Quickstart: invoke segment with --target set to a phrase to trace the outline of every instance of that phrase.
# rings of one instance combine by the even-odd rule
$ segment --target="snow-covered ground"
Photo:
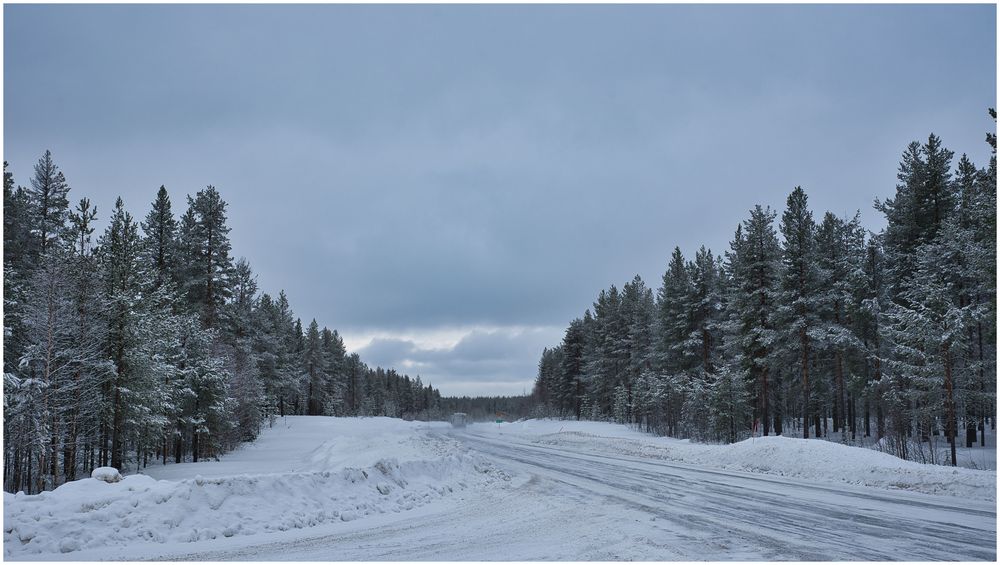
[[[488,436],[514,436],[539,444],[585,448],[590,451],[630,455],[722,469],[769,474],[828,482],[849,484],[996,501],[997,472],[917,463],[865,448],[852,447],[824,440],[768,436],[749,439],[730,445],[712,445],[649,435],[619,424],[568,420],[527,420],[499,425],[482,423],[471,425],[469,429],[477,434]],[[988,460],[990,451],[995,462],[995,449],[982,451],[984,460]]]
[[[277,419],[271,428],[266,427],[256,441],[222,457],[218,461],[210,460],[148,467],[140,472],[157,479],[185,479],[200,475],[204,477],[219,477],[250,473],[257,474],[326,471],[338,471],[347,467],[362,468],[370,467],[384,459],[394,459],[400,462],[420,461],[454,453],[457,444],[453,441],[446,441],[440,436],[429,436],[419,431],[450,429],[450,425],[444,422],[411,422],[385,417],[361,418],[341,418],[298,416],[289,416]]]
[[[215,461],[153,467],[113,484],[87,478],[38,496],[4,495],[4,557],[8,560],[253,560],[257,561],[568,560],[996,560],[996,473],[907,463],[874,451],[815,440],[760,438],[730,446],[704,445],[647,435],[616,424],[539,420],[500,424],[475,424],[458,431],[448,426],[377,418],[288,417],[266,430],[258,441]]]
[[[413,509],[470,487],[481,488],[506,477],[481,457],[468,453],[457,441],[440,434],[420,433],[447,426],[382,418],[285,417],[263,432],[259,440],[215,461],[150,467],[147,474],[132,474],[113,484],[90,477],[63,485],[51,492],[34,495],[4,493],[4,557],[8,559],[47,559],[46,555],[65,553],[71,558],[79,550],[107,549],[101,556],[114,556],[114,548],[148,541],[173,549],[184,543],[294,530],[332,522],[347,522],[367,516]]]

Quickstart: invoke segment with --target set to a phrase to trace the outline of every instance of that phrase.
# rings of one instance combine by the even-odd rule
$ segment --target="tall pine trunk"
[[[846,427],[847,413],[845,398],[846,394],[843,370],[843,352],[838,348],[836,355],[836,379],[837,395],[835,409],[838,418],[834,422],[834,431],[839,431],[844,432]]]
[[[985,400],[986,394],[986,386],[984,366],[983,335],[983,327],[981,322],[977,323],[978,347],[979,373],[979,378],[982,395],[980,402],[980,409],[982,421],[982,432],[980,435],[980,446],[985,448],[986,416],[989,406],[982,406],[989,403]]]
[[[803,439],[809,439],[810,412],[809,408],[810,400],[809,371],[809,342],[805,327],[800,329],[800,343],[802,348],[801,369],[803,388],[802,414],[803,428]]]
[[[951,462],[952,466],[957,466],[956,447],[956,443],[955,439],[957,426],[955,405],[953,395],[952,357],[950,347],[947,343],[943,347],[943,351],[945,374],[946,406],[946,432],[950,447]]]
[[[769,435],[769,430],[770,426],[769,421],[769,407],[768,402],[769,398],[768,381],[768,371],[767,367],[763,367],[761,375],[762,384],[761,397],[761,415],[762,435],[766,436]],[[780,426],[776,421],[775,426],[776,434],[780,434]]]

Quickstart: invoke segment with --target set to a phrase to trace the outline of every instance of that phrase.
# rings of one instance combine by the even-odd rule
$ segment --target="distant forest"
[[[98,465],[137,470],[156,458],[164,463],[212,458],[258,436],[261,426],[284,414],[386,416],[416,419],[443,419],[440,393],[417,378],[365,365],[356,353],[347,355],[339,333],[296,318],[283,291],[275,297],[258,291],[256,277],[245,259],[232,260],[225,201],[212,185],[187,198],[186,212],[176,219],[167,190],[161,185],[144,220],[137,223],[118,198],[105,231],[93,241],[97,209],[86,197],[70,208],[68,182],[47,150],[36,164],[28,187],[17,187],[4,162],[3,262],[4,266],[4,491],[35,493],[84,476]]]
[[[956,464],[955,440],[964,427],[966,445],[983,444],[985,426],[996,427],[996,133],[985,136],[993,151],[988,167],[978,168],[964,154],[953,168],[954,154],[935,136],[907,145],[899,165],[895,197],[874,203],[889,225],[879,233],[870,233],[860,225],[859,216],[841,218],[829,212],[815,220],[802,187],[793,189],[781,214],[759,205],[737,226],[728,250],[718,255],[703,247],[689,260],[675,247],[655,296],[638,275],[622,287],[602,290],[592,308],[570,323],[561,344],[543,352],[532,397],[536,415],[618,421],[660,434],[705,441],[736,442],[754,433],[828,437],[831,430],[848,443],[873,436],[880,448],[903,458],[935,462],[923,443],[940,435],[951,444],[949,463]]]

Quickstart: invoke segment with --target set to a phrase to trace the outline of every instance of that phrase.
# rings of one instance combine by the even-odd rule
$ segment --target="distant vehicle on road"
[[[453,413],[450,418],[450,421],[453,427],[460,428],[466,427],[467,421],[467,414],[459,412],[457,413]]]

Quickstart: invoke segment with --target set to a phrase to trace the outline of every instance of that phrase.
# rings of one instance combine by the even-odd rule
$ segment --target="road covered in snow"
[[[47,500],[23,502],[5,494],[5,555],[8,559],[363,560],[996,560],[996,472],[910,464],[880,453],[814,440],[762,438],[730,446],[706,446],[640,434],[622,426],[583,422],[531,421],[453,430],[443,425],[357,419],[300,418],[216,463],[171,465],[149,472],[172,480],[135,476],[106,487],[115,488],[137,480],[136,487],[180,497],[187,488],[188,500],[209,500],[180,509],[203,516],[197,520],[178,510],[177,526],[159,529],[160,540],[138,534],[157,525],[151,517],[142,524],[144,491],[119,498],[139,505],[112,511],[119,534],[93,538],[64,554],[54,542],[34,546],[50,551],[26,551],[37,540],[19,541],[23,523],[38,515],[37,527],[50,526],[45,503],[65,512],[71,506],[56,490]],[[91,502],[75,502],[76,520],[108,510],[85,508]],[[229,494],[212,498],[197,490],[210,483]],[[327,436],[332,431],[354,431],[350,439]],[[266,504],[257,508],[246,500],[259,500],[262,487]],[[62,523],[62,538],[73,538],[72,528]],[[96,485],[87,483],[74,489],[91,493]],[[310,520],[295,524],[294,517],[304,513]],[[181,478],[198,470],[199,479]],[[224,527],[241,528],[225,536]],[[268,454],[281,446],[278,458]]]

